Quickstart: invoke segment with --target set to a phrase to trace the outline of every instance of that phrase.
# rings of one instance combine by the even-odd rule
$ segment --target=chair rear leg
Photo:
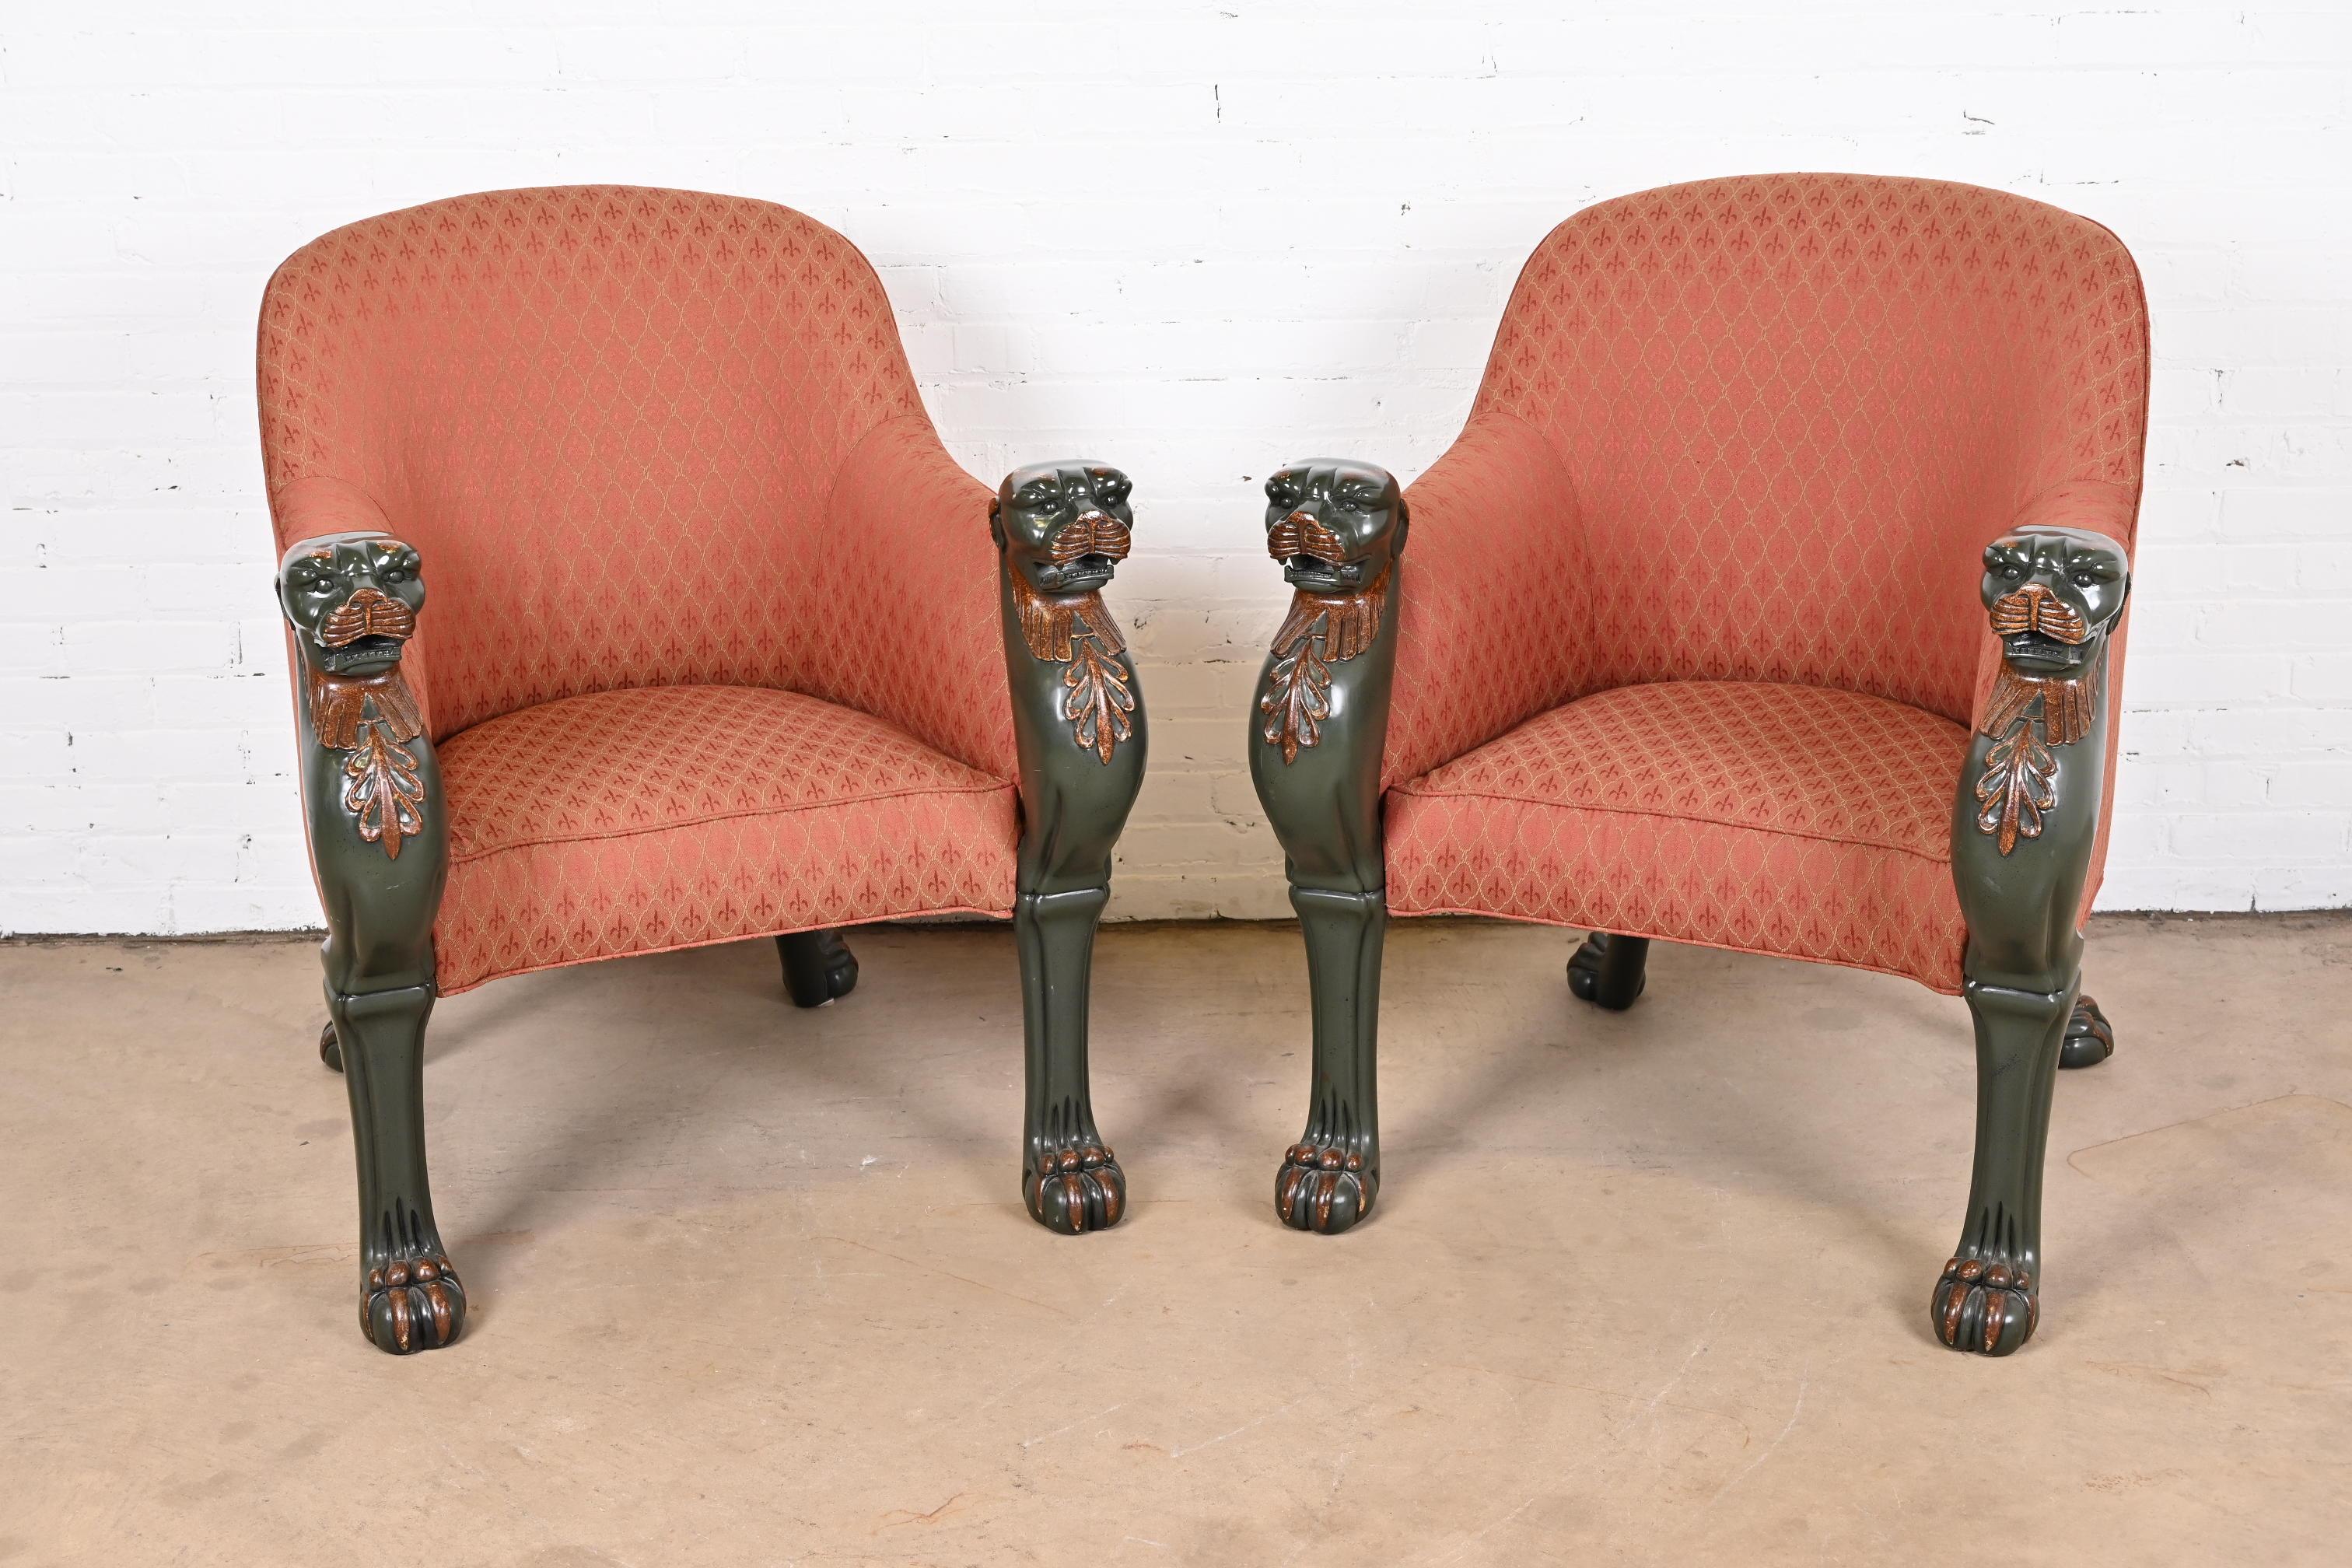
[[[2095,1001],[2085,994],[2078,995],[2065,1028],[2059,1060],[2060,1068],[2080,1068],[2097,1065],[2107,1059],[2116,1049],[2113,1028]]]
[[[855,988],[858,975],[857,961],[837,930],[825,929],[780,934],[776,939],[785,988],[794,1006],[813,1009],[846,995]]]
[[[1607,1010],[1621,1011],[1629,1008],[1646,988],[1645,964],[1651,939],[1601,931],[1591,932],[1568,962],[1567,970],[1571,995]]]

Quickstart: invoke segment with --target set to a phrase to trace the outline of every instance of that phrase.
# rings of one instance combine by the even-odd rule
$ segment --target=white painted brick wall
[[[2210,910],[2352,902],[2352,5],[2140,0],[2133,6],[1621,0],[1584,4],[859,3],[803,26],[773,3],[650,7],[611,0],[392,7],[369,26],[328,24],[336,7],[236,1],[0,6],[0,931],[187,931],[310,924],[252,406],[253,319],[268,271],[299,243],[348,219],[471,188],[604,180],[704,187],[783,200],[840,227],[881,267],[934,417],[975,473],[1076,449],[1121,461],[1138,479],[1142,544],[1115,592],[1146,668],[1155,767],[1123,851],[1117,909],[1129,915],[1282,914],[1277,856],[1238,763],[1244,702],[1284,593],[1257,548],[1258,479],[1286,457],[1342,450],[1417,474],[1456,434],[1516,268],[1551,224],[1592,199],[1682,178],[1824,167],[1965,179],[2049,199],[2113,225],[2143,261],[2157,321],[2157,399],[2109,906]]]

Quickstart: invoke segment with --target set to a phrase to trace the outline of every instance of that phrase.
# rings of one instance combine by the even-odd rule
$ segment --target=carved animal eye
[[[2004,578],[2013,581],[2021,577],[2023,574],[2021,566],[2012,563],[2002,566],[2001,573]]]

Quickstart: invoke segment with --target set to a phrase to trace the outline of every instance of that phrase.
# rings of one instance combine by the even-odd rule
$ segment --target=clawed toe
[[[1931,1321],[1941,1342],[1954,1349],[1990,1355],[2009,1355],[2023,1346],[2038,1323],[2038,1297],[2031,1273],[1999,1261],[1956,1258],[1947,1263],[1931,1300]]]
[[[1276,1179],[1276,1209],[1286,1226],[1326,1235],[1346,1230],[1368,1215],[1377,1192],[1378,1173],[1360,1154],[1340,1147],[1302,1142],[1289,1150]]]
[[[1114,1226],[1123,1215],[1126,1196],[1125,1176],[1109,1148],[1092,1143],[1045,1152],[1037,1169],[1024,1172],[1024,1196],[1031,1216],[1057,1233],[1074,1235]]]
[[[459,1335],[465,1316],[464,1289],[445,1257],[436,1254],[412,1258],[397,1258],[370,1270],[361,1306],[361,1330],[378,1348],[401,1355],[449,1344]]]

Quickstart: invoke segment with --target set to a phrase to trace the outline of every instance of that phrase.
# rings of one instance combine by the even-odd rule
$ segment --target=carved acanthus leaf
[[[1980,808],[1976,820],[1979,831],[1996,837],[1999,853],[2007,857],[2020,839],[2037,839],[2042,832],[2042,815],[2057,805],[2057,764],[2053,747],[2072,744],[2087,733],[2096,714],[2099,668],[2095,664],[2078,677],[2039,677],[2021,674],[2003,663],[1978,729],[1995,739],[1974,788]]]
[[[1299,589],[1271,646],[1273,659],[1258,705],[1267,718],[1260,732],[1266,743],[1281,747],[1286,765],[1295,763],[1299,751],[1319,743],[1321,721],[1329,716],[1330,664],[1355,658],[1371,646],[1380,629],[1389,579],[1387,572],[1367,588],[1349,594],[1317,594]]]
[[[1321,637],[1311,637],[1297,640],[1292,651],[1277,658],[1268,671],[1266,689],[1258,700],[1261,710],[1267,716],[1260,734],[1268,744],[1280,746],[1286,765],[1295,762],[1300,749],[1319,743],[1321,721],[1329,715],[1330,668],[1320,656]]]
[[[1116,660],[1098,654],[1096,641],[1089,637],[1076,642],[1076,656],[1064,671],[1063,717],[1073,721],[1075,737],[1081,747],[1092,747],[1105,765],[1111,762],[1117,742],[1131,738],[1135,699],[1123,668]]]
[[[341,803],[353,815],[361,838],[367,843],[382,843],[389,858],[397,860],[403,840],[423,832],[423,808],[426,795],[415,758],[388,736],[385,723],[368,720],[359,744],[347,753],[342,769],[346,782]]]
[[[1127,648],[1122,635],[1097,592],[1048,596],[1034,590],[1017,568],[1009,563],[1005,567],[1023,637],[1032,656],[1041,662],[1065,664],[1060,715],[1073,725],[1073,738],[1080,747],[1093,751],[1106,766],[1112,761],[1117,742],[1132,738],[1136,700],[1127,670],[1115,658]]]
[[[1996,836],[2000,854],[2010,855],[2019,838],[2037,839],[2042,832],[2042,814],[2056,805],[2055,756],[2041,741],[2036,722],[2022,720],[1996,740],[1987,755],[1985,768],[1974,789],[1981,806],[1976,822],[1980,832]]]

